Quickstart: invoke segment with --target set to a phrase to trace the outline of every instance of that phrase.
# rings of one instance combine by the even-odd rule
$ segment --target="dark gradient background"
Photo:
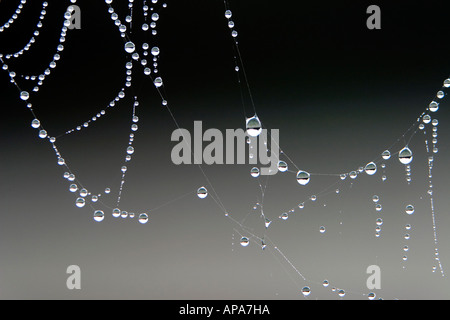
[[[172,165],[170,135],[176,127],[152,84],[134,68],[134,88],[127,91],[127,97],[93,125],[79,133],[61,138],[56,143],[71,168],[93,194],[112,187],[112,193],[101,200],[114,208],[131,121],[132,96],[140,95],[139,127],[134,144],[136,150],[128,171],[121,206],[123,210],[149,213],[150,221],[143,226],[134,219],[114,219],[107,208],[103,223],[92,221],[92,207],[78,208],[49,143],[38,138],[30,123],[33,118],[4,71],[0,73],[1,136],[0,299],[303,299],[299,289],[308,284],[312,290],[309,299],[340,299],[331,287],[345,288],[348,299],[366,299],[366,268],[374,263],[382,267],[381,290],[374,291],[384,299],[450,299],[449,280],[430,270],[435,263],[432,221],[429,205],[424,136],[420,131],[409,144],[414,152],[412,184],[407,186],[403,166],[394,158],[386,162],[388,181],[381,183],[381,168],[373,178],[363,175],[351,184],[347,181],[340,186],[340,197],[332,193],[281,221],[277,216],[337,181],[337,177],[315,176],[306,187],[299,186],[292,172],[269,177],[265,199],[265,214],[274,221],[266,234],[309,281],[303,281],[271,245],[263,252],[256,240],[244,249],[239,244],[239,235],[246,232],[226,218],[210,196],[200,201],[194,192],[207,182],[196,165]],[[449,14],[444,1],[375,1],[282,2],[245,0],[231,1],[241,52],[259,116],[266,127],[280,129],[280,146],[300,168],[316,173],[339,173],[354,170],[379,156],[414,123],[450,74]],[[195,120],[203,120],[203,128],[244,128],[245,120],[234,68],[232,43],[221,0],[167,0],[168,7],[160,12],[157,37],[146,41],[161,48],[159,67],[170,106],[180,126],[191,130]],[[61,60],[37,95],[32,95],[33,107],[50,135],[56,136],[80,124],[107,106],[124,84],[124,69],[127,59],[119,33],[111,21],[104,1],[78,1],[82,11],[82,29],[69,31]],[[235,220],[242,221],[258,236],[266,233],[258,213],[251,208],[261,197],[258,183],[249,175],[250,165],[202,166],[222,201]],[[445,98],[439,108],[439,148],[434,167],[434,193],[440,252],[444,271],[450,272],[449,161],[449,103]],[[37,42],[29,52],[8,65],[19,74],[38,74],[47,67],[55,51],[67,1],[49,1],[46,19]],[[32,35],[42,5],[31,0],[13,27],[0,34],[0,53],[19,51]],[[366,8],[373,3],[382,7],[382,30],[366,29]],[[66,268],[73,263],[81,267],[81,290],[66,289]],[[3,0],[0,4],[0,24],[10,16],[19,1]],[[402,261],[405,223],[412,223],[407,263]],[[378,193],[384,208],[381,213],[375,212],[371,196]],[[375,218],[383,217],[382,236],[375,239]],[[417,208],[413,216],[405,216],[404,205],[413,202]],[[127,1],[113,1],[123,20]],[[156,210],[152,210],[189,192],[193,193]],[[326,278],[332,283],[328,289],[317,284]],[[146,38],[135,30],[136,45]],[[252,116],[252,107],[247,104],[245,116]],[[317,231],[322,224],[328,229],[324,235]],[[140,1],[135,1],[135,9],[140,14]],[[398,151],[403,145],[399,142],[392,151]]]

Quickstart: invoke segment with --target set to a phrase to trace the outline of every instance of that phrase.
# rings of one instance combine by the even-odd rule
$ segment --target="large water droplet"
[[[286,162],[282,161],[279,161],[278,164],[278,170],[281,172],[286,172],[288,170],[288,166]]]
[[[248,134],[249,135],[253,137],[260,136],[258,135],[262,132],[262,128],[261,123],[258,117],[255,115],[256,116],[247,119],[246,122],[246,130]]]
[[[146,224],[148,221],[148,215],[145,213],[141,213],[138,218],[138,221],[142,224]]]
[[[309,296],[311,294],[311,290],[310,287],[306,286],[304,287],[303,287],[301,291],[304,296]]]
[[[40,127],[40,121],[37,119],[33,119],[35,120],[32,120],[31,126],[36,129]]]
[[[159,88],[160,87],[163,85],[163,81],[161,77],[157,77],[154,81],[154,83],[155,87]]]
[[[80,208],[84,207],[85,205],[85,199],[81,197],[80,197],[78,198],[77,198],[76,202],[76,206]]]
[[[129,53],[133,53],[135,50],[135,44],[133,42],[129,41],[130,42],[126,42],[124,47],[126,52]]]
[[[297,172],[297,182],[301,185],[305,185],[309,183],[310,181],[310,174],[308,172],[301,170]]]
[[[246,237],[242,237],[240,240],[240,245],[244,247],[248,246],[249,244],[249,239]]]
[[[208,193],[206,188],[205,187],[201,187],[197,190],[197,194],[200,199],[203,199],[207,197]]]
[[[377,167],[375,163],[373,162],[371,162],[367,164],[364,169],[367,174],[370,175],[374,175],[376,173],[377,169]]]
[[[413,159],[413,155],[411,150],[407,147],[404,147],[399,153],[399,161],[403,164],[407,164],[411,163],[412,159]]]
[[[407,205],[405,209],[405,212],[410,215],[412,215],[413,214],[415,210],[413,205]]]
[[[256,178],[257,177],[260,175],[260,171],[259,168],[255,167],[253,168],[252,168],[250,172],[251,176]]]
[[[96,210],[98,211],[95,211],[93,217],[95,221],[100,222],[104,220],[104,212],[100,210]]]
[[[113,208],[112,214],[114,218],[118,218],[120,216],[121,212],[121,210],[117,208],[115,208],[114,210]]]
[[[20,99],[24,100],[25,101],[29,99],[29,93],[26,91],[22,91],[20,94]]]
[[[429,105],[429,109],[431,112],[435,112],[439,109],[439,105],[436,101],[432,101]]]

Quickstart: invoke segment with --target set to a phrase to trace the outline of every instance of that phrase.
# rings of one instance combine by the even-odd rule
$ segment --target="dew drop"
[[[311,294],[311,290],[310,287],[306,286],[304,287],[303,287],[301,291],[304,296],[309,296]]]
[[[115,208],[114,210],[113,208],[112,215],[114,218],[118,218],[120,216],[121,212],[121,210],[117,208]]]
[[[154,81],[154,83],[155,87],[159,88],[160,87],[163,85],[163,82],[161,77],[157,77]]]
[[[250,172],[251,176],[256,178],[257,177],[260,175],[260,171],[259,168],[255,167],[253,168],[252,168]]]
[[[297,182],[301,185],[305,185],[309,183],[310,181],[310,174],[308,172],[301,170],[297,172]]]
[[[21,99],[25,101],[27,101],[29,98],[29,93],[26,91],[22,91],[20,94],[20,99]]]
[[[256,115],[252,117],[247,119],[246,122],[246,130],[249,136],[253,137],[260,136],[258,135],[262,132],[262,128],[261,123],[258,117]]]
[[[403,164],[410,164],[413,159],[413,155],[411,150],[407,147],[404,147],[399,153],[399,161]]]
[[[93,218],[95,221],[100,222],[104,220],[104,212],[100,210],[96,210],[94,213]]]
[[[197,194],[200,199],[203,199],[207,197],[208,193],[206,188],[205,187],[201,187],[197,190]]]
[[[84,207],[85,205],[85,199],[81,197],[80,197],[78,198],[77,198],[76,202],[76,206],[80,208]]]
[[[439,105],[436,101],[432,101],[429,105],[429,109],[431,112],[435,112],[439,109]]]
[[[412,215],[413,214],[415,210],[413,205],[407,205],[405,209],[405,212],[410,215]]]
[[[281,172],[286,172],[288,170],[288,166],[286,162],[282,161],[279,161],[278,164],[278,170]]]
[[[240,245],[244,247],[247,247],[249,244],[249,239],[246,237],[242,237],[240,240]]]
[[[129,53],[133,53],[135,50],[135,44],[133,42],[129,41],[130,42],[126,42],[124,47],[126,52]]]
[[[146,224],[148,221],[148,215],[145,213],[140,213],[138,219],[139,223],[144,224]]]
[[[377,169],[377,167],[375,163],[373,162],[371,162],[367,164],[364,169],[367,174],[370,175],[374,175],[376,173]]]
[[[32,120],[31,126],[36,129],[40,127],[40,121],[37,119],[33,119],[35,120]]]
[[[376,298],[376,294],[374,293],[369,293],[368,296],[369,301],[370,300],[374,300]]]
[[[323,226],[322,225],[319,229],[319,232],[323,234],[324,233],[326,232],[326,228]]]

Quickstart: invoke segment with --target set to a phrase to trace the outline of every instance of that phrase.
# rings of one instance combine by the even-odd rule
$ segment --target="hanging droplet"
[[[301,185],[305,185],[309,183],[310,181],[310,174],[308,172],[300,170],[297,174],[297,182]]]
[[[232,13],[231,10],[226,10],[225,13],[225,17],[228,19],[232,17]]]
[[[306,286],[304,287],[303,287],[301,291],[304,296],[309,296],[311,294],[311,290],[310,287]]]
[[[381,226],[383,224],[383,220],[381,218],[377,218],[379,219],[376,219],[376,224],[377,226]]]
[[[39,138],[43,139],[47,137],[47,132],[44,130],[40,130],[39,133]]]
[[[407,205],[405,209],[405,212],[410,215],[412,215],[413,214],[415,210],[413,205]]]
[[[265,227],[268,228],[272,222],[272,221],[266,218],[265,219]]]
[[[208,193],[206,188],[205,187],[201,187],[197,190],[197,194],[200,199],[203,199],[207,197]]]
[[[368,294],[368,299],[370,300],[374,300],[376,298],[376,294],[372,292]]]
[[[403,164],[410,164],[413,159],[413,155],[411,150],[407,147],[404,147],[399,153],[399,161]]]
[[[240,245],[244,247],[247,247],[249,244],[249,239],[246,237],[242,237],[240,240]]]
[[[436,101],[432,101],[429,105],[429,109],[431,112],[435,112],[439,109],[439,105]]]
[[[129,41],[130,42],[126,42],[124,47],[126,52],[129,53],[133,53],[135,50],[135,44],[133,42]]]
[[[85,205],[85,199],[81,197],[79,198],[77,198],[76,202],[76,206],[80,208],[84,207]]]
[[[153,47],[151,50],[152,55],[154,56],[158,56],[160,54],[160,50],[159,47]]]
[[[357,175],[356,171],[352,171],[349,173],[349,177],[352,179],[356,179]]]
[[[27,101],[29,98],[29,93],[26,91],[21,91],[20,95],[20,99],[25,100],[23,101]]]
[[[374,195],[372,198],[373,202],[377,203],[379,200],[379,196],[378,195]]]
[[[341,289],[338,291],[338,295],[341,297],[344,297],[346,293],[345,292],[343,289]]]
[[[142,224],[146,224],[148,221],[148,215],[145,213],[141,213],[138,218],[138,221]]]
[[[262,132],[262,128],[261,123],[258,117],[256,115],[252,117],[247,119],[246,122],[246,131],[248,134],[248,135],[253,137],[260,136],[258,135]]]
[[[77,191],[78,190],[78,186],[75,184],[71,184],[69,187],[69,191],[73,193]]]
[[[317,196],[316,195],[312,195],[310,198],[311,201],[316,201],[317,200]]]
[[[100,210],[96,210],[94,213],[93,217],[95,221],[100,222],[104,220],[104,212]]]
[[[370,175],[374,175],[376,173],[377,169],[377,167],[375,163],[373,162],[371,162],[367,164],[364,169],[367,174]]]
[[[288,170],[288,166],[286,162],[282,161],[279,161],[278,164],[278,170],[281,172],[286,172]]]
[[[31,126],[36,129],[40,127],[40,121],[37,119],[33,119],[35,120],[32,120]]]
[[[328,280],[324,280],[322,283],[322,284],[324,287],[328,287],[329,285],[329,281]]]
[[[382,210],[382,205],[381,204],[377,204],[375,208],[377,210],[375,211],[379,211],[378,212]]]
[[[447,88],[450,87],[450,78],[448,79],[447,79],[444,81],[443,86]]]
[[[260,175],[260,171],[259,168],[255,167],[253,168],[252,168],[250,172],[251,176],[256,178],[257,177]]]
[[[130,155],[134,153],[134,147],[130,146],[127,148],[127,154],[129,154]]]
[[[88,191],[84,188],[80,190],[80,196],[82,197],[86,197],[88,195]]]
[[[326,228],[323,226],[322,225],[319,229],[319,232],[323,234],[324,233],[326,232]]]
[[[114,210],[113,208],[112,215],[114,218],[118,218],[120,216],[121,212],[121,210],[117,208],[115,208]]]
[[[427,124],[431,122],[431,116],[427,114],[425,115],[424,115],[422,119],[423,123]]]
[[[390,151],[388,150],[386,150],[382,152],[382,157],[385,161],[386,160],[390,159],[391,155]]]
[[[163,82],[161,77],[157,77],[154,81],[154,83],[155,87],[159,88],[160,87],[163,85]]]

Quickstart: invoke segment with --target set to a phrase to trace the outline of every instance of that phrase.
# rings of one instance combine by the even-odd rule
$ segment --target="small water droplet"
[[[305,185],[309,183],[310,181],[310,174],[308,172],[301,170],[297,172],[297,182],[301,185]]]
[[[304,287],[303,287],[301,291],[304,296],[309,296],[311,294],[311,290],[310,287],[306,286]]]
[[[208,193],[206,188],[204,187],[200,187],[197,191],[197,196],[201,199],[203,199],[207,197]]]

